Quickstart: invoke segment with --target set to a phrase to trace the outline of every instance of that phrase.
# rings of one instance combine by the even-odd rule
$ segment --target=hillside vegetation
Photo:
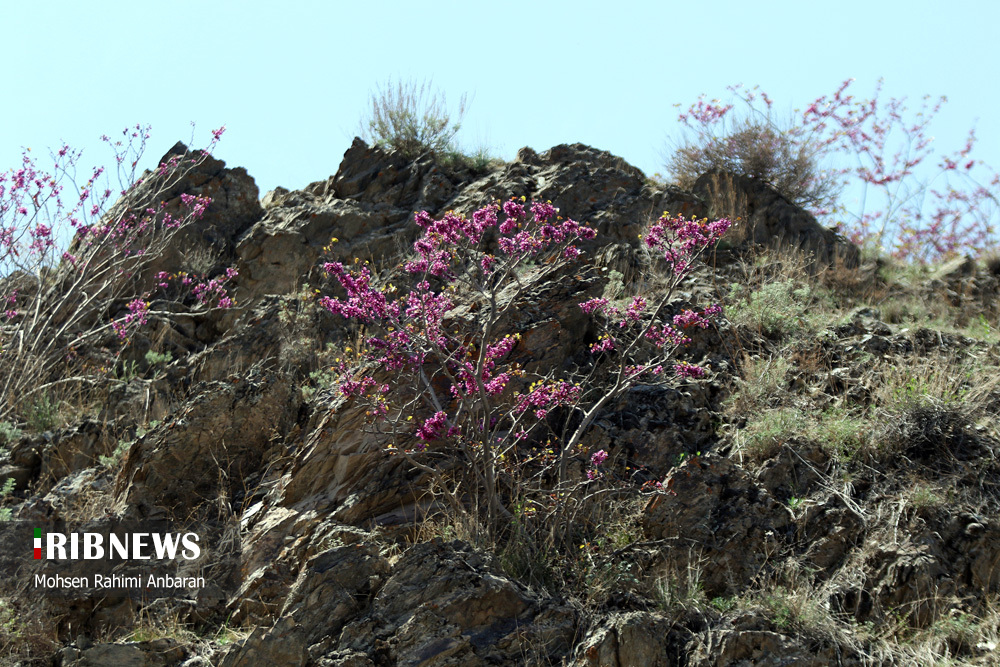
[[[1000,430],[1000,261],[986,256],[919,266],[865,253],[758,178],[713,168],[682,188],[655,182],[617,156],[580,144],[521,150],[512,163],[391,150],[356,139],[333,176],[293,192],[280,187],[261,198],[251,176],[212,157],[190,165],[169,191],[211,197],[211,203],[129,274],[142,304],[113,294],[74,329],[95,332],[32,379],[18,376],[19,393],[5,395],[0,471],[5,518],[18,526],[60,522],[96,530],[115,521],[167,520],[198,529],[207,548],[185,571],[206,577],[207,586],[160,598],[40,594],[30,583],[32,560],[9,555],[0,612],[0,646],[9,664],[259,665],[828,665],[995,664],[1000,631]],[[459,286],[442,321],[447,331],[477,331],[489,312],[499,313],[491,331],[511,339],[502,362],[521,370],[498,399],[528,392],[528,378],[602,380],[604,328],[578,304],[600,298],[625,310],[637,294],[662,305],[664,322],[718,303],[723,311],[676,349],[664,373],[629,383],[596,411],[575,445],[562,453],[561,424],[578,427],[582,408],[567,400],[536,419],[539,426],[488,461],[487,446],[425,430],[435,412],[420,394],[431,386],[451,420],[459,397],[432,374],[433,354],[405,374],[369,354],[376,321],[345,318],[323,298],[347,299],[338,270],[365,271],[386,296],[422,289],[403,267],[423,231],[415,222],[522,199],[547,203],[597,233],[578,242],[579,258],[517,261],[499,311]],[[698,220],[730,219],[733,226],[680,275],[646,252],[649,228],[664,212]],[[380,385],[386,405],[414,407],[415,421],[379,422],[376,397],[343,390],[362,371]],[[38,290],[68,288],[66,260],[38,276]],[[193,296],[179,287],[187,275],[206,287]],[[163,160],[193,155],[179,144]],[[11,274],[5,292],[25,276]],[[165,189],[154,177],[142,187]]]

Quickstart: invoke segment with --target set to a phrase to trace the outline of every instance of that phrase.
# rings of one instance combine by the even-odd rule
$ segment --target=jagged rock
[[[356,651],[337,651],[320,658],[316,664],[320,667],[375,667],[375,663],[364,653]]]
[[[244,479],[266,463],[265,454],[270,447],[272,437],[280,436],[296,418],[301,397],[285,378],[278,374],[252,370],[244,377],[235,376],[229,383],[217,382],[204,384],[177,413],[141,438],[131,447],[116,481],[115,496],[117,511],[136,518],[187,518],[192,509],[221,501],[225,504],[246,494]]]
[[[800,527],[800,540],[803,544],[808,545],[803,555],[804,560],[818,571],[828,574],[843,563],[853,548],[864,541],[866,524],[864,519],[853,507],[847,507],[839,496],[832,496],[824,503],[809,506],[803,513],[798,522]]]
[[[575,613],[570,609],[539,598],[491,568],[480,554],[462,543],[435,540],[411,547],[393,567],[393,573],[374,597],[370,614],[345,626],[338,647],[362,650],[376,639],[376,645],[383,641],[388,659],[399,665],[446,665],[461,661],[466,664],[492,664],[529,657],[529,662],[544,662],[568,653],[575,631]]]
[[[350,263],[356,257],[378,262],[399,256],[416,236],[417,229],[411,222],[413,212],[427,210],[437,213],[455,186],[429,158],[407,163],[399,154],[368,146],[359,139],[354,139],[336,175],[296,192],[281,191],[267,198],[267,214],[239,243],[241,298],[255,298],[264,294],[282,294],[295,291],[305,282],[319,279],[317,263],[324,247],[330,246],[329,258]],[[339,241],[331,245],[331,238]]]
[[[330,410],[308,435],[276,489],[280,505],[300,511],[328,511],[337,521],[356,525],[374,519],[380,515],[416,503],[424,474],[412,471],[402,457],[390,456],[385,450],[386,438],[370,431],[363,408],[351,406]]]
[[[678,664],[676,638],[671,636],[676,627],[674,621],[660,614],[648,612],[633,612],[622,614],[610,614],[599,627],[590,631],[577,648],[578,656],[573,665],[581,667],[629,667],[641,665],[651,667],[667,667]]]
[[[299,512],[283,507],[275,507],[265,510],[264,499],[248,509],[242,520],[245,533],[241,564],[242,584],[231,599],[230,614],[234,622],[249,624],[271,623],[286,603],[293,588],[307,590],[297,580],[311,569],[302,565],[318,554],[330,551],[332,545],[360,547],[362,561],[354,565],[378,569],[381,561],[371,555],[369,546],[374,538],[371,533],[324,518],[315,512]],[[338,552],[340,557],[355,551]],[[339,557],[335,555],[328,555],[327,559]]]
[[[859,249],[832,230],[822,227],[811,214],[791,203],[767,184],[749,177],[720,171],[713,171],[699,177],[691,190],[705,201],[708,217],[728,217],[736,223],[723,238],[723,242],[740,245],[748,241],[756,244],[775,247],[788,246],[812,253],[817,261],[827,265],[836,262],[848,267],[858,267],[860,260]]]
[[[636,245],[643,226],[665,210],[694,215],[702,210],[696,198],[675,188],[649,185],[641,171],[610,153],[579,144],[557,146],[539,155],[525,148],[519,153],[523,158],[485,176],[463,180],[457,175],[447,173],[428,156],[409,163],[399,155],[354,139],[336,175],[295,192],[282,189],[266,196],[267,215],[239,241],[241,299],[293,292],[304,283],[320,280],[317,265],[323,250],[335,236],[338,240],[327,253],[332,260],[350,262],[356,257],[378,264],[404,254],[418,231],[412,223],[413,214],[424,209],[437,216],[450,208],[467,214],[495,198],[522,197],[553,201],[563,215],[594,226],[600,233],[597,241],[583,244],[587,250],[595,250],[613,241]]]
[[[591,225],[599,231],[598,239],[593,244],[582,244],[586,249],[592,250],[612,242],[625,241],[634,245],[643,226],[666,210],[691,216],[702,210],[696,198],[671,187],[662,188],[648,183],[641,171],[613,154],[578,143],[556,146],[540,154],[527,147],[519,150],[517,160],[502,170],[464,188],[448,203],[449,207],[462,211],[482,205],[485,196],[506,199],[512,196],[551,202],[560,209],[560,215]]]
[[[824,645],[814,641],[802,641],[797,638],[759,627],[764,624],[751,621],[746,628],[719,629],[697,634],[686,647],[688,652],[686,665],[693,667],[781,667],[789,665],[808,667],[824,667],[830,665],[860,665],[864,663],[838,646],[829,644]]]
[[[653,496],[647,504],[641,521],[646,539],[671,541],[661,555],[667,574],[687,573],[689,568],[700,573],[705,592],[711,598],[739,591],[766,568],[769,560],[785,541],[792,519],[788,508],[775,500],[766,490],[756,484],[745,470],[728,459],[710,454],[688,458],[663,483],[664,491]]]
[[[140,642],[97,644],[84,649],[68,647],[60,652],[61,663],[62,667],[105,667],[111,665],[118,667],[170,667],[182,664],[189,665],[190,649],[176,640],[164,638],[150,641]]]
[[[258,205],[252,178],[210,160],[179,188],[217,198],[208,214],[154,268],[238,262],[237,298],[248,307],[219,314],[191,314],[156,305],[161,320],[127,350],[140,376],[111,389],[99,419],[19,438],[0,460],[0,477],[15,477],[17,492],[4,503],[20,522],[80,520],[97,527],[119,517],[193,519],[230,541],[194,565],[212,574],[206,587],[172,600],[42,599],[37,606],[60,642],[77,641],[49,658],[62,664],[313,665],[321,666],[543,664],[605,665],[856,664],[852,649],[796,620],[745,612],[764,586],[801,585],[819,596],[841,633],[840,612],[877,626],[902,614],[917,629],[960,614],[981,615],[1000,589],[995,452],[991,407],[982,423],[968,424],[959,410],[914,412],[901,424],[898,460],[877,470],[823,450],[825,443],[792,436],[774,457],[741,465],[717,452],[738,451],[713,412],[727,392],[735,352],[784,355],[763,339],[732,341],[738,332],[722,320],[681,353],[711,370],[706,380],[665,387],[636,387],[596,420],[583,449],[611,452],[603,480],[592,487],[628,504],[643,497],[634,487],[669,473],[663,490],[649,498],[638,524],[607,525],[607,505],[581,508],[572,527],[605,529],[593,563],[629,566],[619,589],[584,608],[572,597],[530,589],[502,571],[489,553],[461,542],[423,541],[423,519],[439,516],[428,476],[386,450],[387,435],[375,433],[361,408],[315,380],[303,401],[303,386],[312,371],[329,369],[331,352],[354,332],[315,303],[323,256],[351,263],[357,256],[391,272],[415,235],[413,212],[471,211],[496,196],[552,200],[565,216],[595,225],[601,232],[580,264],[558,274],[541,265],[524,268],[545,274],[536,290],[520,296],[498,333],[522,334],[510,357],[530,370],[563,372],[583,365],[595,334],[577,303],[604,293],[610,272],[647,279],[637,236],[644,224],[665,210],[695,216],[724,213],[744,216],[744,241],[800,247],[851,266],[858,251],[762,184],[732,177],[706,177],[694,194],[655,184],[618,157],[580,144],[519,151],[517,161],[479,175],[443,165],[428,154],[415,161],[356,140],[335,175],[296,191],[277,188]],[[968,338],[928,329],[895,332],[876,309],[853,304],[850,318],[826,329],[815,347],[817,361],[792,356],[781,389],[811,413],[877,400],[877,377],[857,357],[875,355],[883,362],[931,353],[993,359],[997,350]],[[170,619],[211,635],[225,622],[250,633],[242,642],[191,646],[145,643],[93,644],[83,634],[107,640],[139,618]],[[964,260],[943,268],[922,288],[947,302],[985,306],[995,299],[997,277]],[[670,311],[708,304],[734,275],[707,261],[674,296]],[[964,510],[909,504],[897,477],[902,469],[954,488]],[[113,467],[96,463],[119,438],[132,438],[148,420],[161,420]],[[459,458],[432,445],[427,455],[441,475],[460,480]],[[649,592],[674,577],[694,600],[653,600]],[[175,362],[151,370],[141,359],[148,349],[173,351]],[[474,322],[481,304],[463,303],[452,316]],[[565,558],[566,581],[589,581]],[[22,553],[9,550],[4,567],[25,562]],[[584,455],[571,467],[571,477],[583,478]]]
[[[37,478],[41,465],[41,452],[50,438],[52,434],[37,434],[35,435],[22,435],[13,445],[6,455],[0,454],[0,461],[4,461],[6,465],[0,468],[0,479],[5,480],[9,478],[15,479],[15,490],[24,490],[30,482]]]
[[[640,385],[627,392],[618,405],[605,417],[596,421],[596,427],[584,438],[589,451],[603,449],[613,456],[625,455],[632,464],[646,468],[651,477],[660,479],[670,471],[677,462],[687,455],[711,450],[717,439],[710,411],[715,398],[711,385],[705,383],[679,387]]]
[[[389,152],[378,146],[369,146],[356,137],[345,155],[336,175],[324,182],[311,185],[309,189],[319,196],[334,195],[338,198],[360,200],[374,204],[385,204],[400,208],[410,208],[422,202],[420,196],[426,187],[423,181],[427,175],[441,173],[428,155],[413,161],[408,161],[398,151]],[[443,198],[433,196],[430,208],[436,208],[434,200],[439,204]],[[440,185],[441,181],[435,178],[435,184]]]
[[[1000,558],[1000,529],[993,520],[965,512],[950,515],[945,509],[928,515],[915,517],[909,526],[895,527],[896,532],[907,536],[905,540],[878,548],[865,559],[864,568],[870,574],[862,590],[846,590],[835,596],[834,603],[838,608],[853,614],[860,620],[889,617],[893,614],[905,614],[913,627],[928,627],[948,612],[949,607],[959,600],[976,598],[1000,591],[1000,574],[995,566]]]
[[[345,330],[342,319],[317,306],[314,293],[301,298],[295,297],[265,296],[243,315],[242,325],[226,333],[224,337],[204,350],[191,355],[187,360],[184,377],[172,383],[194,382],[231,381],[235,369],[249,368],[261,360],[272,360],[280,366],[293,371],[292,379],[303,378],[317,366],[316,356],[328,344],[342,339]]]
[[[150,422],[162,420],[166,416],[176,410],[186,397],[183,389],[187,383],[185,368],[178,366],[169,369],[162,375],[150,379],[136,378],[116,385],[109,392],[109,399],[100,414],[99,419],[106,424],[115,425],[122,429],[141,426]],[[114,449],[114,443],[108,442],[110,449]],[[106,428],[109,435],[113,428]]]
[[[7,465],[0,467],[0,482],[8,478],[15,479],[15,489],[25,489],[31,482],[36,482],[35,493],[45,493],[66,476],[97,464],[100,456],[107,454],[110,446],[104,426],[95,419],[85,419],[68,427],[21,438],[10,452]]]
[[[68,474],[95,465],[99,456],[107,454],[109,447],[101,425],[97,420],[87,419],[68,428],[55,432],[52,438],[43,448],[41,458],[40,482],[44,488],[48,488]]]
[[[224,162],[213,157],[208,157],[159,196],[158,200],[166,203],[166,211],[176,215],[181,211],[180,194],[212,197],[212,202],[200,219],[180,230],[164,253],[153,260],[146,270],[143,280],[150,281],[159,270],[171,273],[181,271],[214,274],[233,261],[236,239],[264,214],[258,199],[259,191],[254,181],[242,167],[227,169]],[[161,164],[177,157],[188,160],[195,157],[183,143],[179,142],[161,158]],[[163,176],[146,171],[140,192],[151,191],[163,187]],[[122,212],[112,209],[111,215]],[[151,281],[145,288],[153,287]]]
[[[154,207],[178,219],[188,213],[181,200],[181,195],[206,196],[213,200],[200,218],[176,231],[168,244],[155,256],[147,257],[141,275],[134,276],[136,294],[155,290],[157,281],[154,276],[161,271],[169,273],[185,272],[200,275],[216,275],[235,260],[236,240],[263,215],[257,186],[244,168],[227,169],[224,162],[208,155],[197,165],[190,164],[197,156],[179,141],[160,160],[161,164],[177,160],[179,165],[165,174],[147,171],[140,176],[141,182],[127,200],[123,198],[111,207],[106,216],[110,219],[119,219],[133,213],[141,216],[147,207]],[[70,250],[75,253],[79,248],[78,238]],[[128,205],[135,206],[138,210],[127,209]]]
[[[68,518],[73,519],[92,518],[106,509],[105,503],[109,500],[113,477],[110,472],[99,467],[91,467],[74,472],[61,479],[40,501],[39,508],[45,508],[46,518]]]
[[[942,264],[934,273],[933,279],[952,284],[975,277],[977,273],[978,269],[976,262],[970,256],[959,256]]]
[[[235,645],[226,652],[219,663],[220,667],[252,667],[256,665],[303,665],[306,661],[306,631],[289,616],[278,620],[272,627],[258,626],[247,639]]]
[[[9,479],[14,479],[14,490],[23,490],[28,486],[29,482],[36,477],[37,471],[32,468],[24,466],[8,465],[0,466],[0,483],[4,483]]]
[[[409,211],[339,199],[320,199],[308,192],[290,194],[280,205],[273,206],[260,223],[241,239],[238,247],[240,280],[237,296],[242,302],[266,294],[284,294],[296,292],[305,282],[317,283],[322,278],[318,263],[325,247],[330,246],[329,259],[349,263],[356,257],[379,260],[399,254],[405,246],[405,240],[415,238],[415,226],[408,224]],[[331,245],[332,238],[337,238],[338,242]]]
[[[279,505],[301,511],[329,511],[336,520],[354,525],[372,522],[384,526],[400,523],[409,523],[422,514],[426,504],[428,475],[411,468],[401,457],[391,456],[385,451],[386,438],[373,432],[363,408],[344,402],[338,397],[310,430],[276,490]],[[575,276],[571,273],[549,274],[533,292],[522,295],[506,325],[511,333],[521,333],[521,339],[511,353],[511,359],[522,364],[528,371],[564,367],[588,337],[587,318],[577,304],[594,295],[600,286],[600,281]],[[458,464],[452,457],[442,455],[435,464],[444,476]],[[475,304],[455,310],[454,318],[475,317]],[[511,295],[500,294],[501,301]]]
[[[389,563],[373,545],[356,544],[331,549],[313,557],[306,563],[292,587],[280,613],[281,617],[292,616],[309,631],[308,642],[314,643],[325,635],[337,636],[343,625],[365,610],[368,602],[390,572]]]
[[[283,664],[298,664],[308,657],[317,664],[362,665],[376,653],[397,665],[443,665],[459,659],[472,664],[493,664],[529,655],[544,659],[568,653],[575,630],[575,612],[540,598],[493,570],[480,554],[464,544],[435,541],[412,546],[393,566],[370,545],[359,544],[336,547],[312,557],[301,570],[273,627],[259,627],[247,640],[229,650],[221,664],[228,666],[259,664],[265,659]]]

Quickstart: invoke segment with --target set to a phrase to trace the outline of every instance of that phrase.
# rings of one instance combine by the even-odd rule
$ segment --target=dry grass
[[[749,417],[766,409],[779,406],[787,395],[787,378],[791,365],[787,357],[781,353],[767,356],[760,355],[756,356],[745,355],[739,369],[739,375],[735,377],[730,396],[724,406],[728,414],[738,419]]]
[[[40,618],[33,599],[32,604],[25,604],[23,598],[19,600],[9,596],[0,597],[0,665],[38,665],[49,664],[48,658],[59,646],[53,623]]]
[[[750,335],[757,338],[776,339],[796,338],[801,334],[810,335],[842,316],[845,299],[833,291],[828,285],[836,275],[842,282],[850,270],[840,267],[818,270],[809,254],[797,251],[778,251],[762,248],[756,248],[741,257],[729,271],[731,281],[727,294],[722,295],[726,317],[738,327],[737,335]]]
[[[704,613],[710,604],[704,589],[702,578],[703,557],[696,557],[692,550],[688,556],[677,561],[667,559],[652,581],[651,597],[664,612],[673,617],[675,621],[693,611]]]

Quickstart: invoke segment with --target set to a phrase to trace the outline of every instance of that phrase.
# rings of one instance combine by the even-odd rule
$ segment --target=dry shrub
[[[1000,277],[1000,251],[993,250],[982,258],[983,264],[986,271],[990,276]]]
[[[666,166],[672,177],[681,188],[689,189],[700,176],[716,169],[746,176],[766,182],[793,203],[804,208],[815,209],[833,208],[840,191],[840,182],[826,175],[818,163],[819,147],[793,141],[785,130],[775,125],[772,120],[747,117],[714,134],[701,133],[696,137],[676,147]]]

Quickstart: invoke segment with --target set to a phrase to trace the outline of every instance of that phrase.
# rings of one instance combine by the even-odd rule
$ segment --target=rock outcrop
[[[259,201],[256,186],[246,172],[209,158],[167,194],[174,207],[181,191],[214,198],[206,213],[149,270],[188,271],[194,259],[207,274],[235,264],[237,308],[227,313],[166,313],[139,338],[133,373],[108,384],[100,404],[62,427],[11,434],[0,460],[0,479],[10,479],[4,502],[18,521],[104,526],[117,519],[197,523],[212,547],[187,569],[211,574],[209,585],[153,600],[79,595],[31,604],[19,590],[9,599],[47,622],[46,650],[22,650],[51,664],[403,666],[567,664],[585,667],[829,664],[905,664],[906,649],[887,649],[858,625],[945,635],[946,654],[989,664],[989,643],[966,641],[962,628],[987,619],[1000,588],[1000,533],[995,428],[1000,392],[985,386],[980,412],[962,410],[948,393],[916,408],[884,409],[883,375],[924,358],[949,358],[966,374],[994,372],[997,346],[919,323],[913,326],[852,302],[831,324],[793,341],[724,318],[678,354],[709,369],[703,380],[637,386],[597,415],[560,488],[529,464],[503,474],[537,475],[551,492],[544,500],[509,497],[502,531],[482,531],[473,519],[475,494],[459,485],[456,515],[439,487],[441,479],[462,481],[463,459],[441,452],[433,469],[416,467],[386,446],[407,447],[411,435],[373,430],[364,407],[337,392],[331,367],[367,334],[318,307],[323,260],[368,261],[379,271],[393,272],[415,235],[414,212],[471,211],[492,198],[550,199],[564,215],[597,227],[585,263],[567,270],[531,265],[539,287],[518,297],[498,329],[521,335],[509,356],[529,372],[560,374],[585,366],[597,333],[577,304],[605,293],[613,279],[656,289],[637,244],[644,225],[663,212],[742,218],[723,251],[697,268],[666,306],[671,314],[715,300],[738,309],[730,284],[738,272],[726,261],[758,245],[807,251],[818,263],[857,267],[859,250],[759,181],[721,173],[705,174],[690,192],[655,184],[621,158],[577,143],[538,153],[525,147],[511,163],[475,172],[423,157],[413,161],[355,139],[335,175],[294,192],[279,187]],[[986,308],[998,277],[970,260],[943,267],[924,286],[953,306]],[[854,421],[875,414],[880,444],[864,449]],[[461,302],[448,323],[476,321],[479,304]],[[793,434],[773,434],[754,421],[777,415]],[[589,453],[606,451],[606,466],[588,482]],[[5,628],[17,620],[0,604],[0,639],[14,646]],[[812,426],[818,415],[848,423],[828,432]],[[167,361],[142,356],[155,344],[173,354]],[[733,417],[736,397],[753,406]],[[763,359],[772,375],[747,371]],[[741,396],[766,384],[772,395]],[[788,328],[808,326],[805,313]],[[180,143],[168,156],[188,154]]]
[[[817,261],[825,265],[836,263],[853,268],[859,264],[860,250],[834,231],[821,226],[811,214],[790,202],[767,184],[743,175],[714,171],[702,175],[694,184],[692,191],[704,204],[704,215],[711,217],[728,217],[736,222],[723,241],[744,247],[749,243],[779,248],[789,246],[812,254]]]

